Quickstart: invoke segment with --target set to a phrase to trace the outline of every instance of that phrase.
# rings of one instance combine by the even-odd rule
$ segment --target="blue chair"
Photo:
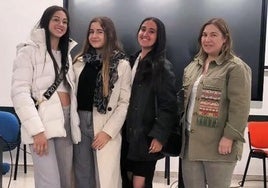
[[[2,161],[2,152],[9,151],[10,151],[16,148],[20,143],[20,125],[18,120],[16,116],[13,114],[9,112],[0,111],[0,143],[1,151],[0,156],[1,154],[1,159],[0,163],[1,165],[1,174],[3,174],[8,173],[5,171],[10,169],[8,168],[6,168],[6,164],[3,164]],[[4,171],[2,171],[2,169],[7,169]]]
[[[4,175],[9,172],[10,168],[10,164],[8,163],[2,163],[1,168],[2,175]]]
[[[17,179],[17,175],[19,163],[19,159],[20,155],[21,145],[23,145],[23,149],[22,147],[23,153],[24,168],[24,172],[26,175],[27,171],[27,149],[26,144],[22,144],[21,141],[17,147],[16,158],[15,163],[14,178],[12,179],[16,180]],[[17,118],[19,122],[20,123],[19,119],[13,107],[7,106],[0,106],[0,111],[9,112],[15,115]]]

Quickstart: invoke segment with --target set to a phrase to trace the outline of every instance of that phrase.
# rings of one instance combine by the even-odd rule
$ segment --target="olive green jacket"
[[[235,56],[232,56],[228,58],[219,56],[217,60],[210,63],[207,73],[201,79],[198,86],[192,118],[191,129],[189,133],[189,158],[193,160],[214,161],[235,161],[241,159],[244,139],[244,133],[248,118],[250,108],[251,92],[251,68],[239,58]],[[202,73],[204,61],[200,58],[195,58],[184,70],[183,85],[185,96],[185,111],[186,113],[193,84]],[[231,154],[225,155],[220,155],[218,152],[218,148],[219,142],[222,136],[233,140],[233,146]],[[186,129],[186,123],[184,123],[184,129]],[[185,142],[185,137],[183,141]]]

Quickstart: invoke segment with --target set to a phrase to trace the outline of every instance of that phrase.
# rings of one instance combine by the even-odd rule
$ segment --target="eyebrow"
[[[52,18],[56,17],[57,18],[61,18],[59,16],[55,15],[53,16],[52,17]],[[67,20],[67,18],[63,18],[63,20]]]
[[[157,29],[153,28],[148,28],[150,30],[157,31]],[[146,26],[141,26],[141,29],[147,28]]]
[[[216,31],[214,32],[215,31],[211,32],[204,31],[201,33],[212,34],[218,34],[220,33]]]
[[[91,28],[88,30],[95,30],[100,31],[104,31],[104,29],[91,29]]]

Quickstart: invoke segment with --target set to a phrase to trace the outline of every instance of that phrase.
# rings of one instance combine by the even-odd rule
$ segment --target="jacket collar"
[[[230,59],[234,57],[231,55],[225,55],[223,52],[221,55],[217,57],[217,59],[213,61],[216,65],[223,65],[221,64],[228,62],[226,61]],[[207,57],[203,56],[199,56],[194,59],[199,62],[197,63],[202,66],[203,66],[204,62],[205,62],[205,58]]]

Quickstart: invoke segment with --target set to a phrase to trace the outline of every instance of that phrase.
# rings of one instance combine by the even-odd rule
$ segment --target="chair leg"
[[[243,187],[246,177],[249,165],[251,158],[251,153],[249,153],[249,154],[246,166],[242,180],[241,185],[241,187]]]
[[[24,146],[24,172],[26,175],[27,171],[27,155],[26,144],[24,144],[23,148]]]
[[[165,166],[164,177],[166,180],[167,176],[167,158],[165,156]]]
[[[14,178],[12,179],[16,180],[17,178],[18,165],[19,161],[20,149],[20,145],[21,145],[20,143],[17,147],[16,159],[15,163]],[[27,153],[26,146],[24,143],[23,147],[24,155],[24,172],[26,175],[27,171]]]
[[[165,178],[167,178],[167,185],[170,185],[170,158],[171,157],[167,156],[165,158]]]
[[[182,160],[183,159],[179,158],[179,164],[178,179],[178,188],[184,188],[184,185],[182,171]]]
[[[167,157],[167,167],[168,165],[167,172],[167,185],[170,185],[170,157]]]
[[[14,176],[14,180],[16,180],[17,176],[18,164],[19,158],[20,148],[20,144],[18,144],[17,149],[16,158],[15,165]]]
[[[264,156],[263,161],[263,174],[264,178],[263,176],[264,182],[264,188],[267,188],[266,181],[266,159]]]

